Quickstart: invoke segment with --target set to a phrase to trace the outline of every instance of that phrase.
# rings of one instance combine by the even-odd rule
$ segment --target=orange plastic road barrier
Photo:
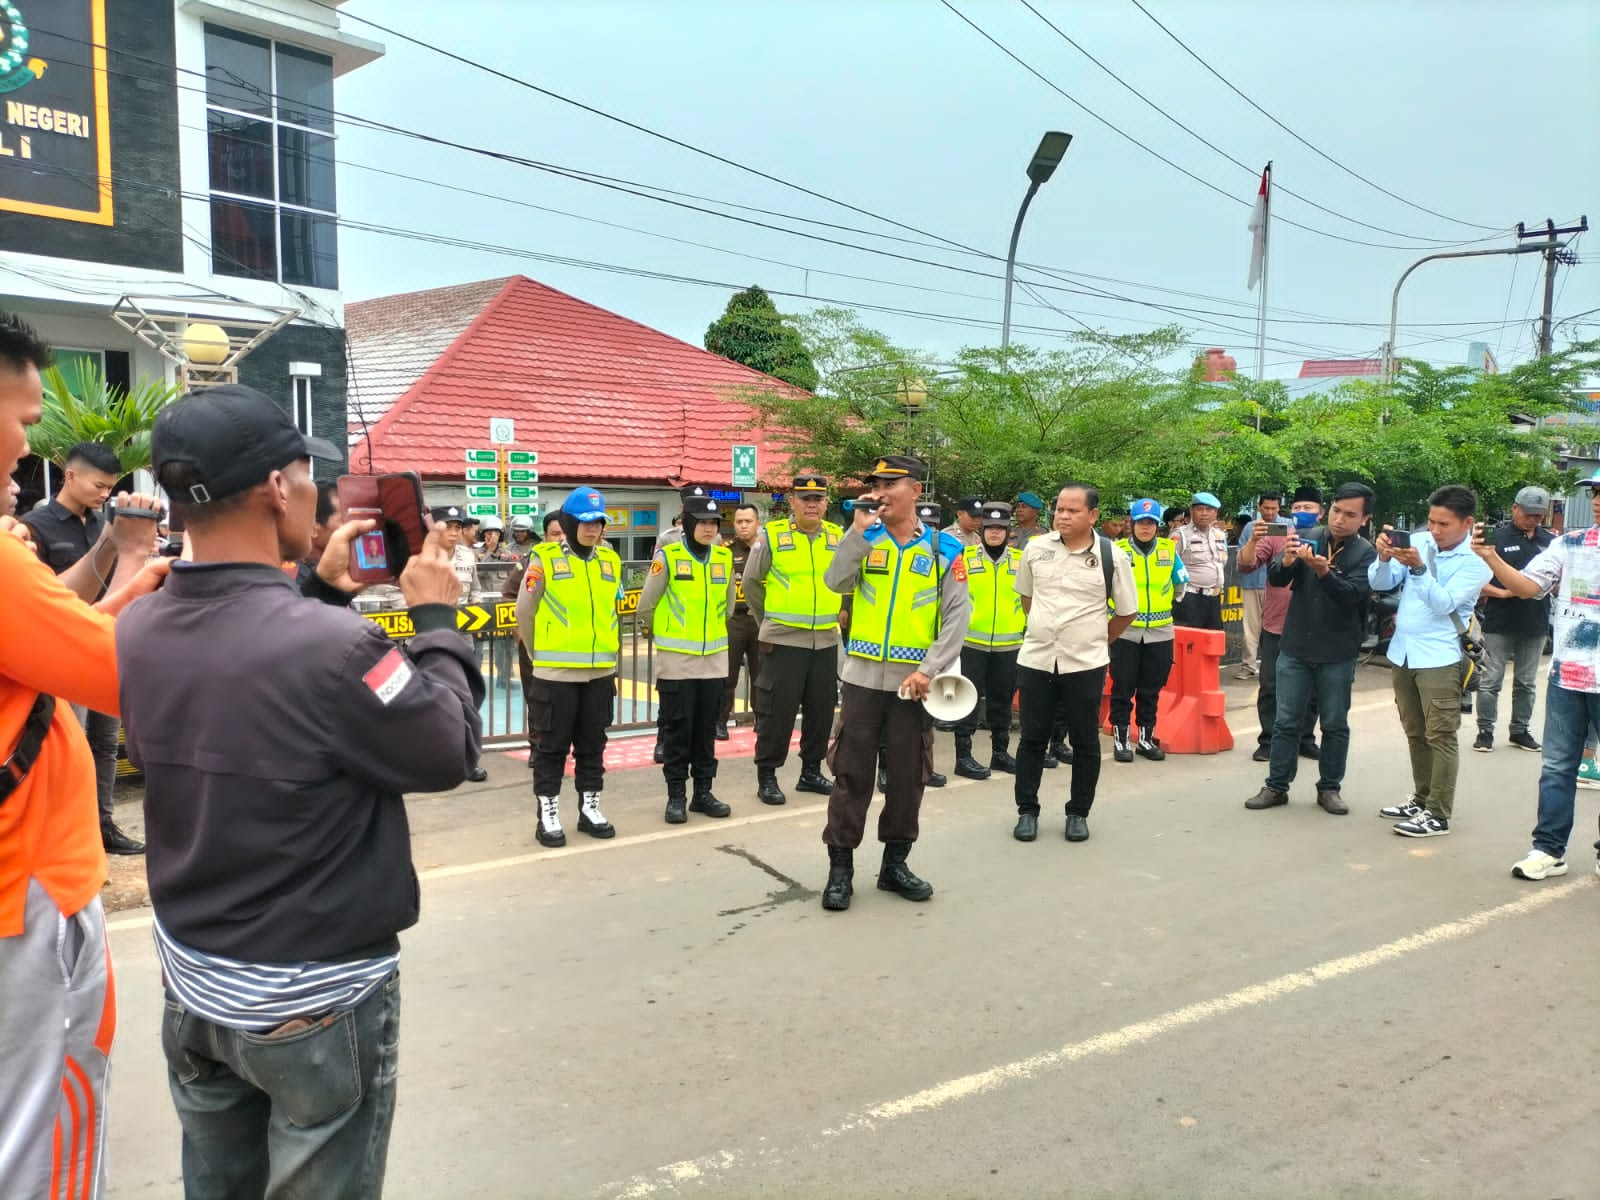
[[[1174,665],[1167,685],[1160,694],[1156,734],[1163,749],[1172,754],[1212,754],[1231,749],[1235,742],[1225,720],[1225,694],[1220,685],[1220,665],[1225,649],[1225,633],[1179,626],[1175,628]],[[1110,733],[1109,704],[1111,684],[1109,670],[1101,710],[1101,727]]]

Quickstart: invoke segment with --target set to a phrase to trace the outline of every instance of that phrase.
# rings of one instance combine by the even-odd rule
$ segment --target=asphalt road
[[[1120,766],[1106,761],[1089,843],[1064,843],[1059,812],[1069,771],[1048,773],[1040,842],[1014,843],[1008,782],[964,783],[928,793],[914,865],[938,890],[921,906],[874,890],[875,847],[858,852],[856,904],[844,915],[822,911],[821,798],[795,795],[783,810],[755,804],[750,762],[725,763],[719,793],[735,806],[732,820],[664,826],[659,776],[649,769],[613,775],[606,809],[623,836],[604,844],[574,834],[563,852],[536,846],[526,768],[501,759],[483,789],[411,801],[424,894],[423,922],[405,937],[400,1103],[389,1160],[388,1197],[1117,1197],[1475,1197],[1586,1200],[1600,1195],[1599,964],[1600,890],[1591,855],[1600,792],[1582,792],[1568,878],[1529,885],[1508,876],[1531,827],[1538,757],[1510,749],[1476,756],[1463,726],[1463,780],[1453,835],[1420,842],[1395,837],[1374,811],[1407,791],[1406,759],[1381,671],[1362,672],[1345,818],[1320,812],[1303,777],[1288,808],[1253,814],[1241,806],[1262,778],[1247,752]],[[179,1196],[178,1137],[157,1042],[161,992],[145,913],[113,917],[121,1012],[110,1117],[113,1197]]]

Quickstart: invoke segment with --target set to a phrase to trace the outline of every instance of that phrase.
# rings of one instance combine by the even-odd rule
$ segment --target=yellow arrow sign
[[[466,633],[474,633],[485,628],[494,620],[494,612],[478,605],[467,605],[459,607],[457,622],[459,630]]]

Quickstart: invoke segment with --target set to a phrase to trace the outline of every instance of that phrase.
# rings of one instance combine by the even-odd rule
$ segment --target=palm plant
[[[61,468],[71,447],[83,441],[102,444],[115,451],[126,473],[150,467],[151,458],[150,435],[155,420],[161,409],[183,394],[179,387],[147,378],[131,391],[108,385],[102,370],[94,361],[79,359],[62,366],[52,366],[42,373],[44,400],[41,422],[28,432],[31,452]]]

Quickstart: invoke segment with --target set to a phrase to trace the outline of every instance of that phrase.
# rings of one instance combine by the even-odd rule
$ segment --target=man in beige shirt
[[[1073,755],[1070,798],[1066,806],[1066,840],[1083,842],[1089,835],[1086,819],[1092,805],[1100,770],[1099,710],[1110,658],[1110,645],[1137,616],[1139,598],[1128,554],[1095,532],[1099,516],[1097,488],[1075,482],[1061,488],[1055,509],[1053,530],[1026,543],[1014,585],[1028,614],[1028,625],[1019,655],[1020,737],[1014,793],[1019,814],[1013,837],[1024,842],[1037,837],[1038,791],[1057,706],[1062,708]]]

